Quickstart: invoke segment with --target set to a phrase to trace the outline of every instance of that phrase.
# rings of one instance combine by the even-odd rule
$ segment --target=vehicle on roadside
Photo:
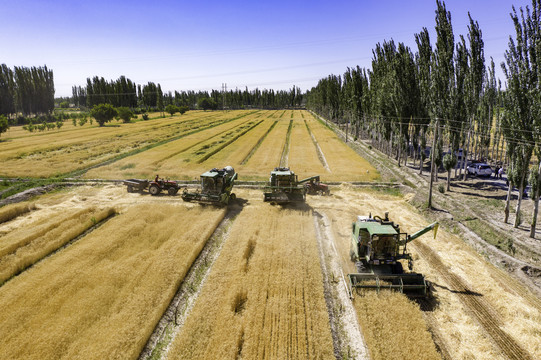
[[[473,163],[468,165],[466,169],[470,175],[479,176],[484,176],[489,177],[491,176],[493,172],[492,168],[488,164],[484,163]]]

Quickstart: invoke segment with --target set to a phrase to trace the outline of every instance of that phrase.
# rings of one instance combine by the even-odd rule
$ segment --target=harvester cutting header
[[[420,236],[433,229],[435,238],[438,226],[436,222],[411,235],[400,231],[399,225],[389,220],[388,213],[385,213],[385,217],[373,216],[358,216],[357,222],[353,222],[350,253],[352,261],[356,262],[359,273],[348,274],[352,297],[354,289],[373,289],[377,290],[386,289],[399,291],[411,297],[425,297],[429,295],[430,286],[422,274],[414,273],[404,273],[403,267],[400,260],[407,260],[409,270],[413,270],[413,261],[411,255],[406,251],[407,244]]]

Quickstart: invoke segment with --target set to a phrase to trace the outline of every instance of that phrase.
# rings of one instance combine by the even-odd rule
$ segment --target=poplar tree
[[[521,203],[529,166],[534,147],[541,139],[541,123],[539,105],[541,99],[540,90],[541,52],[541,23],[540,18],[541,0],[532,0],[532,12],[527,6],[525,11],[520,7],[520,18],[515,7],[510,15],[515,27],[516,39],[509,37],[509,48],[505,53],[505,61],[501,65],[507,80],[507,89],[504,99],[504,105],[507,112],[503,126],[505,138],[508,146],[511,163],[510,180],[510,188],[514,183],[519,190],[514,227],[518,227],[521,222]],[[534,237],[537,214],[539,191],[533,196],[536,201],[530,236]],[[539,165],[537,171],[541,173],[541,161],[538,156]],[[506,208],[505,218],[507,222],[509,209]],[[539,154],[539,147],[535,146],[535,150]]]

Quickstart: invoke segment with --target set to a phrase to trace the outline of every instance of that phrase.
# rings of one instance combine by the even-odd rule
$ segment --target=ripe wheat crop
[[[2,164],[0,171],[0,176],[13,177],[20,176],[47,177],[80,169],[105,161],[127,152],[169,139],[204,125],[208,122],[219,117],[219,114],[206,115],[198,112],[190,113],[186,115],[146,121],[142,121],[132,124],[116,124],[104,127],[74,127],[52,132],[40,133],[33,133],[10,139],[10,141],[0,143],[0,160]]]
[[[0,224],[11,220],[17,217],[26,213],[30,212],[36,208],[34,203],[20,203],[18,204],[11,204],[4,207],[0,208]]]
[[[243,178],[247,177],[262,180],[268,180],[270,172],[273,168],[279,166],[289,124],[289,119],[277,120],[276,124],[268,134],[260,145],[243,167]]]
[[[288,159],[288,166],[299,175],[299,179],[318,174],[325,178],[327,177],[328,172],[323,166],[321,161],[319,160],[317,152],[303,120],[295,117],[291,134],[290,147]]]
[[[201,131],[193,133],[179,139],[153,148],[105,166],[90,170],[85,174],[85,178],[127,178],[134,177],[149,178],[158,175],[175,179],[191,179],[199,176],[209,165],[197,164],[197,159],[202,157],[207,151],[211,151],[212,146],[218,146],[226,141],[222,139],[228,133],[233,132],[251,121],[255,115],[247,112],[231,112],[225,113],[219,112],[220,117],[213,120],[216,125]],[[210,167],[215,167],[228,165],[216,164]]]
[[[256,207],[246,208],[238,217],[191,313],[173,343],[167,358],[178,359],[334,359],[332,339],[323,291],[322,277],[311,212],[298,210],[286,210],[261,204]]]
[[[318,143],[331,170],[331,174],[325,174],[325,179],[340,181],[372,181],[379,178],[379,174],[375,168],[367,161],[357,154],[335,135],[333,131],[329,129],[322,124],[311,115],[305,112],[306,118],[306,123]]]
[[[134,359],[138,356],[189,268],[224,215],[224,209],[209,209],[161,204],[135,205],[64,250],[57,253],[0,287],[0,339],[0,359]]]
[[[80,235],[94,225],[111,216],[116,212],[113,208],[109,208],[100,210],[92,208],[87,208],[65,216],[59,216],[52,219],[47,219],[40,224],[30,224],[27,226],[19,228],[6,235],[0,239],[0,284],[59,248],[68,242]]]
[[[379,295],[374,291],[361,296],[355,296],[354,304],[363,334],[373,360],[386,359],[415,359],[419,360],[432,359],[442,359],[436,349],[417,304],[411,301],[404,294],[382,291]]]

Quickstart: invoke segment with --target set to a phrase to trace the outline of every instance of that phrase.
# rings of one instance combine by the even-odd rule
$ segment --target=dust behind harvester
[[[413,261],[411,256],[407,251],[407,243],[433,229],[435,238],[437,230],[438,222],[434,223],[411,235],[400,231],[399,225],[389,220],[387,212],[384,218],[377,216],[358,216],[357,222],[353,222],[350,253],[352,261],[355,261],[359,272],[348,274],[350,285],[350,294],[353,298],[354,292],[364,289],[380,291],[381,290],[392,290],[399,291],[411,297],[428,297],[430,290],[430,285],[421,273],[405,273],[401,260],[407,261],[409,270],[413,270]]]

